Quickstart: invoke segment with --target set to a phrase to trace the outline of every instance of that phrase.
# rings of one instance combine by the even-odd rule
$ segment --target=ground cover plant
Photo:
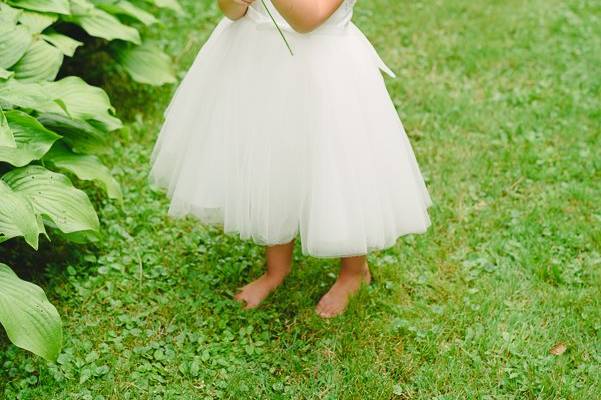
[[[99,220],[86,193],[74,187],[66,172],[83,181],[95,181],[103,187],[110,198],[120,201],[122,197],[120,186],[97,155],[110,152],[110,133],[122,126],[105,92],[100,88],[89,85],[78,76],[64,76],[56,80],[65,57],[73,57],[78,47],[94,38],[113,53],[120,67],[138,82],[159,85],[174,81],[169,57],[156,47],[143,42],[133,20],[146,25],[156,24],[158,20],[148,11],[124,0],[55,0],[49,1],[13,0],[0,3],[0,243],[20,236],[34,249],[38,248],[40,234],[50,239],[45,227],[53,229],[71,241],[78,242],[97,239]],[[60,316],[39,287],[22,280],[3,262],[0,266],[0,321],[12,343],[54,362],[63,344]],[[153,1],[155,6],[167,7],[182,13],[179,3],[172,1]],[[83,41],[77,40],[67,33],[78,32]]]
[[[314,305],[336,277],[337,263],[302,256],[297,245],[293,273],[260,309],[247,313],[231,298],[237,288],[262,271],[262,248],[201,226],[192,219],[173,221],[165,217],[168,202],[163,192],[146,184],[150,151],[174,87],[150,88],[130,81],[114,70],[101,82],[125,126],[115,133],[107,163],[123,187],[123,208],[101,196],[92,196],[100,217],[100,241],[79,246],[61,244],[62,257],[42,245],[38,255],[18,245],[0,246],[0,255],[22,275],[44,287],[63,318],[65,343],[56,363],[49,363],[0,339],[0,392],[8,399],[198,399],[203,398],[334,399],[593,399],[601,397],[601,265],[599,123],[601,116],[601,5],[595,1],[433,1],[359,0],[354,19],[399,78],[385,80],[422,166],[433,199],[432,226],[428,234],[402,238],[394,248],[369,255],[375,282],[354,298],[346,315],[326,321],[313,314]],[[184,17],[164,12],[165,29],[144,31],[174,57],[180,79],[220,16],[213,1],[182,1]]]

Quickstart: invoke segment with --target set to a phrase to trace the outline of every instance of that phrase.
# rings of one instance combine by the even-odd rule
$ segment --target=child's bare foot
[[[245,309],[255,308],[274,290],[282,283],[291,270],[292,253],[294,246],[294,240],[289,243],[280,245],[268,246],[266,250],[267,266],[267,272],[255,280],[239,289],[241,290],[233,297],[238,301],[246,303]]]
[[[350,298],[360,287],[362,282],[369,284],[371,281],[371,275],[364,255],[357,257],[351,257],[343,259],[340,273],[338,278],[330,289],[320,300],[316,307],[316,313],[322,317],[327,318],[333,317],[342,313],[346,308]]]
[[[277,277],[270,276],[267,272],[255,280],[246,285],[241,288],[239,293],[234,296],[235,299],[239,301],[243,301],[247,304],[244,308],[248,309],[257,307],[273,290],[283,282],[285,275],[281,277]]]

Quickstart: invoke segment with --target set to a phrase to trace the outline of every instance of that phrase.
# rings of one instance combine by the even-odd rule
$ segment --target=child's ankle
[[[274,270],[272,269],[268,269],[265,273],[266,278],[272,281],[277,281],[281,282],[290,272],[291,268],[283,268],[281,269]]]

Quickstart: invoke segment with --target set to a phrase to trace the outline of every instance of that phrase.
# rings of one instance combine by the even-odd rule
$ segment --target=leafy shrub
[[[88,196],[74,185],[66,173],[83,180],[94,181],[104,189],[110,198],[121,201],[121,188],[98,156],[110,151],[110,133],[123,126],[103,89],[89,85],[79,77],[71,76],[55,81],[65,56],[72,57],[82,42],[64,33],[66,27],[77,25],[91,36],[103,39],[118,65],[138,82],[157,85],[175,81],[169,57],[151,44],[143,41],[137,27],[159,23],[148,6],[168,7],[181,14],[180,4],[173,0],[0,0],[0,243],[15,237],[21,237],[36,250],[40,233],[50,239],[46,231],[48,227],[76,242],[96,239],[99,227],[98,217]],[[0,321],[15,344],[48,359],[55,359],[59,352],[62,333],[59,315],[38,286],[20,280],[6,265],[0,263]]]

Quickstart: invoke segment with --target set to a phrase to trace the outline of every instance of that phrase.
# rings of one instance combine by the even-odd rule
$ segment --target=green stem
[[[264,0],[261,0],[262,3],[264,7],[274,24],[279,33],[283,39],[291,55],[293,55],[292,49],[291,48],[283,33],[275,20],[273,16],[266,5]]]

